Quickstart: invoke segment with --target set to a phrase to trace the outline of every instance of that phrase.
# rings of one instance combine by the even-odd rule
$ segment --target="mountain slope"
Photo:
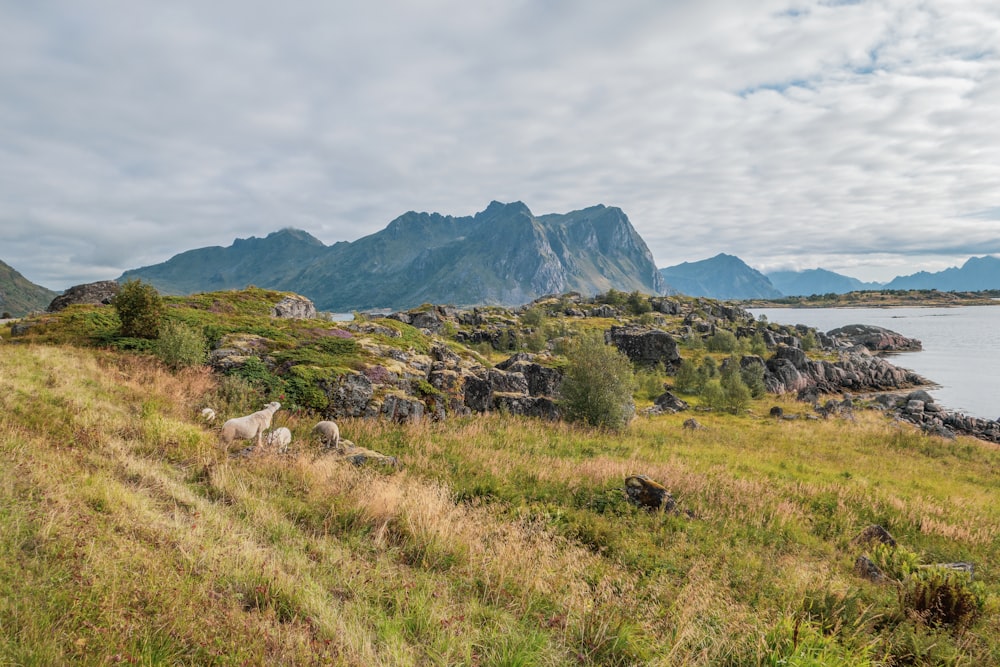
[[[807,296],[817,294],[845,294],[850,292],[877,289],[882,287],[882,283],[872,282],[864,282],[855,278],[818,268],[800,271],[777,271],[765,274],[775,288],[786,296]]]
[[[456,217],[432,213],[407,212],[391,222],[385,229],[356,241],[326,246],[304,232],[284,230],[262,239],[237,240],[230,248],[204,248],[183,253],[162,264],[126,272],[121,278],[142,278],[168,293],[185,293],[242,287],[248,284],[297,292],[312,299],[321,310],[343,311],[382,308],[404,309],[426,303],[519,305],[549,293],[576,291],[591,295],[609,288],[659,294],[666,289],[647,246],[620,209],[601,205],[569,213],[535,217],[524,203],[492,203],[476,216]]]
[[[961,268],[955,267],[932,273],[924,271],[906,276],[899,276],[886,285],[886,289],[936,289],[942,291],[977,291],[991,289],[1000,289],[1000,259],[991,256],[971,257]]]
[[[782,295],[763,274],[747,265],[738,257],[721,253],[714,257],[696,262],[685,262],[681,264],[660,269],[660,273],[669,285],[684,294],[722,299],[778,298]]]
[[[243,288],[249,285],[268,287],[299,271],[303,265],[318,258],[326,248],[322,242],[304,231],[292,229],[284,229],[260,238],[236,239],[230,247],[217,246],[195,249],[181,253],[162,263],[126,271],[118,280],[140,279],[151,284],[165,294],[181,295],[189,293]]]
[[[59,293],[33,283],[28,280],[12,267],[0,260],[0,314],[5,312],[15,317],[21,317],[31,312],[45,310],[49,304]]]

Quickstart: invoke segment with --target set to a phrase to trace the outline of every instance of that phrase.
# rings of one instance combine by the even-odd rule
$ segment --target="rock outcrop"
[[[102,281],[78,285],[71,287],[62,294],[54,298],[47,308],[47,312],[57,312],[71,305],[79,304],[108,305],[119,290],[119,283],[113,281]]]
[[[311,300],[305,297],[298,295],[289,295],[274,305],[271,311],[271,316],[278,318],[301,319],[311,319],[316,318],[317,314],[316,308]]]
[[[847,391],[857,392],[866,391],[889,391],[931,384],[928,380],[909,370],[895,366],[882,357],[873,355],[865,350],[855,349],[840,352],[838,360],[833,362],[825,360],[810,360],[801,349],[785,346],[779,346],[772,357],[766,361],[764,382],[768,391],[775,394],[798,393],[813,390],[818,393],[838,394]]]
[[[668,333],[662,330],[631,326],[612,326],[605,336],[606,342],[613,344],[634,363],[651,367],[661,363],[668,371],[674,370],[681,361],[676,340]]]
[[[919,340],[906,337],[896,332],[878,326],[858,324],[852,324],[829,331],[827,335],[836,340],[839,344],[848,346],[861,345],[874,352],[907,351],[918,351],[922,349],[922,344]]]
[[[888,411],[898,419],[916,425],[929,434],[952,439],[957,435],[965,435],[1000,444],[1000,421],[977,418],[957,412],[949,411],[938,405],[926,391],[918,390],[904,395],[894,394],[884,394],[876,398],[876,405]]]

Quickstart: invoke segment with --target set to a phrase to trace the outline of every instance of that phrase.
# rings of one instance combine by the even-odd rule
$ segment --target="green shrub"
[[[738,347],[738,342],[734,333],[724,329],[719,329],[711,336],[705,342],[708,351],[713,352],[731,353],[736,351]]]
[[[766,386],[764,382],[765,369],[763,364],[756,363],[752,363],[740,368],[740,378],[749,390],[752,398],[762,398],[766,393]]]
[[[693,360],[683,358],[674,379],[674,387],[678,392],[686,394],[698,394],[702,391],[704,384],[702,375],[699,371],[699,367]]]
[[[182,322],[168,321],[160,328],[160,334],[155,346],[155,354],[166,364],[174,369],[203,364],[206,358],[207,346],[205,338],[201,331]]]
[[[562,396],[561,403],[567,418],[572,421],[582,421],[590,425],[613,430],[622,430],[633,416],[635,408],[632,398],[633,376],[632,366],[627,357],[612,346],[605,344],[603,336],[595,332],[580,336],[568,351],[561,391]]]
[[[164,309],[163,300],[153,285],[136,280],[126,282],[112,300],[112,304],[118,314],[121,325],[120,336],[127,337],[153,339],[158,337]]]
[[[653,400],[663,394],[665,390],[665,372],[662,362],[651,368],[640,368],[635,373],[636,396],[641,399],[648,400]]]

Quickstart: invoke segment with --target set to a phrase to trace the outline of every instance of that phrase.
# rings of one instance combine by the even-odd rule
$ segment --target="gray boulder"
[[[878,326],[858,324],[852,324],[829,331],[827,335],[849,345],[861,345],[874,352],[895,351],[916,351],[922,349],[922,344],[920,340],[908,338],[896,332]]]
[[[612,326],[605,336],[606,341],[614,345],[634,363],[646,366],[654,366],[660,363],[669,371],[674,370],[679,364],[681,359],[676,340],[668,333],[662,330],[631,326],[625,327]]]
[[[298,295],[288,295],[272,307],[271,312],[271,316],[276,318],[293,319],[313,319],[317,317],[317,311],[312,301],[305,297]]]
[[[121,288],[116,281],[110,280],[78,285],[71,287],[62,294],[54,298],[46,310],[50,312],[57,312],[71,305],[81,304],[102,305],[108,305]]]

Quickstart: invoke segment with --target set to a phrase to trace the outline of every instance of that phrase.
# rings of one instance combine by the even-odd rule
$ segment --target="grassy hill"
[[[617,434],[501,414],[402,424],[364,419],[338,419],[345,438],[400,459],[403,468],[356,467],[329,454],[308,434],[317,417],[307,409],[279,411],[275,421],[295,434],[290,453],[232,457],[219,449],[217,430],[197,420],[205,404],[229,415],[244,407],[236,385],[200,366],[173,372],[148,355],[89,346],[113,326],[102,309],[74,307],[51,317],[44,332],[23,344],[0,342],[0,662],[4,664],[669,665],[984,665],[1000,663],[999,582],[993,565],[1000,542],[1000,449],[977,440],[932,438],[872,411],[856,411],[850,418],[778,420],[765,416],[774,404],[803,417],[809,406],[771,396],[739,415],[699,411],[700,430],[681,427],[689,413],[638,417],[625,432]],[[267,292],[204,295],[173,310],[244,328],[269,329],[292,350],[326,324],[274,322],[258,304]],[[643,473],[669,487],[681,512],[652,514],[625,502],[623,479]],[[851,542],[870,524],[885,526],[900,543],[895,549]],[[854,570],[860,555],[868,555],[890,578],[870,583]],[[974,562],[976,581],[923,564]],[[432,336],[400,324],[405,346],[430,346]]]

